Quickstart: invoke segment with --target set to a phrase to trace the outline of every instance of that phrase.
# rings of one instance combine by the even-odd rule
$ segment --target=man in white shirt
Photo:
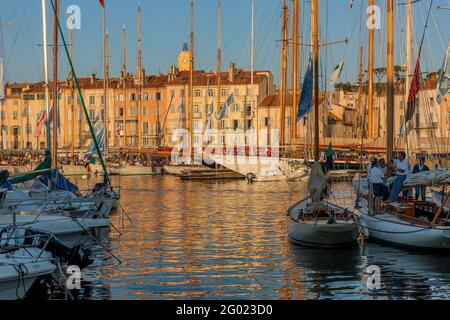
[[[396,176],[393,184],[389,200],[391,202],[396,202],[398,198],[398,196],[402,189],[404,180],[405,180],[410,171],[410,166],[407,160],[406,161],[406,156],[405,152],[401,151],[400,153],[399,151],[399,157],[398,161],[394,161],[394,168]]]

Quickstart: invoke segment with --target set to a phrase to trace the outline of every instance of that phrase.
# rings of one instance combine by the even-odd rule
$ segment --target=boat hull
[[[427,227],[404,221],[389,213],[373,215],[369,215],[364,209],[360,209],[359,212],[363,228],[367,229],[369,238],[382,242],[391,244],[397,246],[413,248],[440,250],[450,251],[450,227],[439,226],[433,227]]]
[[[359,227],[353,219],[337,220],[333,223],[328,223],[328,220],[304,220],[298,219],[300,210],[304,210],[311,201],[310,197],[299,202],[287,210],[286,219],[286,223],[288,235],[288,239],[293,243],[305,246],[314,247],[330,248],[350,246],[355,244],[359,233]],[[327,202],[322,202],[336,212],[343,212],[345,209],[339,207]]]

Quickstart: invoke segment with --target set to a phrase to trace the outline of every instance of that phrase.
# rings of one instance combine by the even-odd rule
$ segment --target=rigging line
[[[11,60],[12,56],[17,40],[19,34],[25,17],[27,6],[28,8],[29,0],[27,0],[23,7],[22,17],[18,26],[18,29],[13,41],[13,43],[10,51],[9,58],[7,58],[7,65],[9,65]]]

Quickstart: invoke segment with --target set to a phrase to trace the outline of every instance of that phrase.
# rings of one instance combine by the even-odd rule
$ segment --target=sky
[[[142,24],[142,46],[143,66],[148,74],[166,73],[171,65],[175,64],[184,42],[189,43],[189,26],[190,0],[105,0],[106,5],[107,27],[109,34],[110,75],[117,76],[121,66],[121,33],[122,23],[126,25],[127,70],[135,73],[137,60],[137,5],[141,4]],[[41,12],[41,0],[0,0],[1,47],[4,57],[6,80],[10,82],[39,81],[43,79],[43,62]],[[329,77],[333,68],[341,59],[345,58],[345,65],[340,81],[355,81],[358,70],[359,47],[362,46],[366,63],[367,32],[366,21],[367,0],[354,0],[353,9],[349,5],[350,0],[319,0],[321,52],[321,74],[324,84]],[[61,0],[61,23],[63,27],[68,17],[66,10],[69,5],[78,5],[81,10],[81,30],[74,30],[74,63],[77,76],[86,76],[92,73],[102,76],[102,8],[97,0]],[[222,0],[222,33],[222,69],[226,71],[229,61],[235,62],[239,68],[250,69],[251,0]],[[279,78],[282,0],[255,0],[255,68],[261,70],[271,70],[277,83]],[[217,0],[195,0],[195,15],[194,24],[196,69],[215,70],[217,62]],[[441,66],[450,36],[450,10],[437,10],[437,6],[450,7],[450,0],[434,0],[423,47],[422,71],[435,71]],[[396,64],[404,64],[405,12],[404,0],[395,0]],[[381,30],[375,30],[376,66],[384,65],[385,61],[385,0],[380,0]],[[424,28],[426,14],[432,0],[422,0],[414,5],[414,23],[416,42],[420,42]],[[309,0],[300,0],[301,42],[309,43]],[[62,47],[59,49],[59,80],[68,77],[68,62]],[[303,46],[300,52],[300,77],[304,73],[309,55],[309,47]],[[50,0],[47,0],[49,44],[52,43],[52,14]],[[342,43],[327,46],[323,44],[342,41],[348,38],[348,44]],[[64,27],[65,36],[68,42],[68,30]],[[288,5],[291,10],[292,1],[288,0]]]

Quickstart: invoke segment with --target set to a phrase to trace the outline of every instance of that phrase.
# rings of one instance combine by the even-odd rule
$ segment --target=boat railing
[[[25,250],[30,256],[30,257],[34,257],[34,262],[38,262],[42,255],[46,250],[51,240],[55,238],[53,234],[47,231],[18,226],[14,225],[11,225],[0,229],[0,252],[4,250],[8,251],[8,246],[13,246],[14,250],[21,248]],[[40,249],[38,254],[32,253],[28,250],[30,248],[38,248]],[[30,230],[33,230],[37,232],[34,234],[27,234],[25,233]],[[30,244],[25,244],[27,239],[31,239]],[[39,248],[36,244],[37,241],[41,241]],[[22,234],[17,234],[19,230],[23,230]],[[43,238],[47,240],[42,244]],[[6,237],[3,237],[4,232],[6,232]]]

